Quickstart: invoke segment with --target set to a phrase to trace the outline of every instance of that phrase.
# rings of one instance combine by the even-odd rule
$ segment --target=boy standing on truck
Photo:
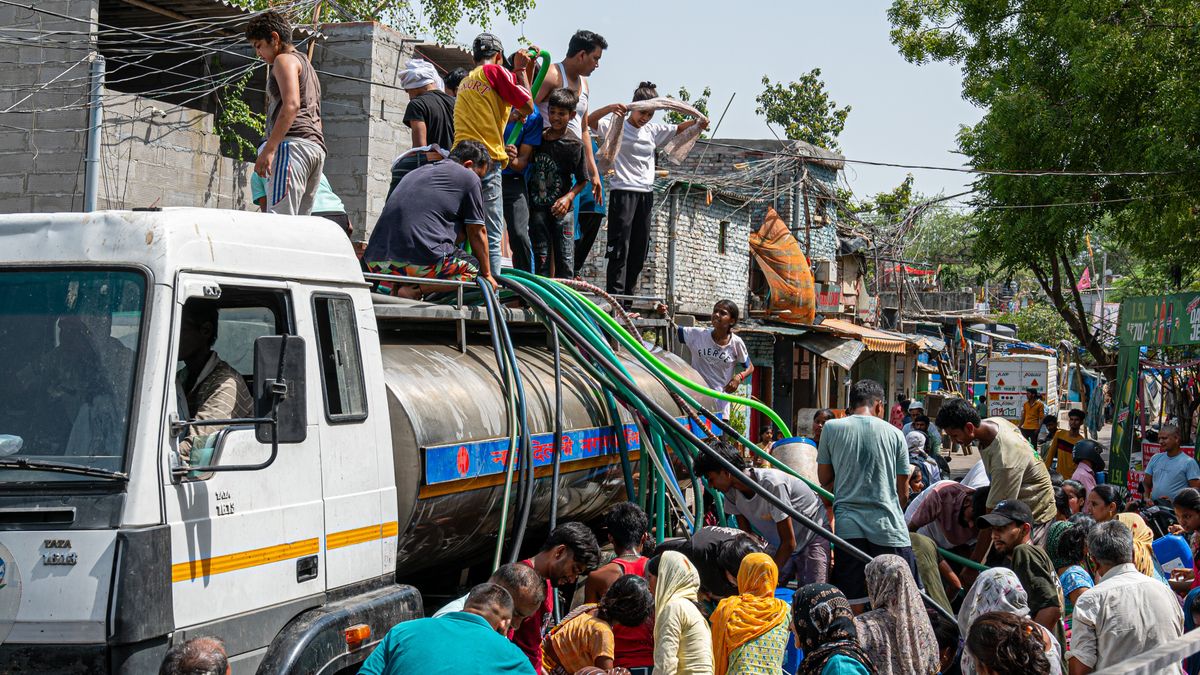
[[[446,161],[424,165],[409,173],[388,199],[368,243],[363,259],[370,272],[423,278],[471,281],[480,275],[495,286],[489,259],[486,255],[476,258],[458,246],[463,240],[469,241],[474,252],[487,252],[487,237],[480,179],[490,170],[491,162],[487,148],[477,141],[464,141],[456,145]],[[391,294],[413,299],[440,288],[436,284],[416,286],[384,282],[380,285]]]
[[[295,215],[310,215],[322,172],[326,154],[320,108],[321,88],[312,64],[292,44],[292,27],[283,15],[272,10],[253,17],[248,23],[246,36],[259,56],[271,66],[268,81],[268,109],[266,119],[267,140],[255,161],[254,172],[270,179],[267,206],[268,212]]]
[[[580,141],[567,135],[568,124],[576,115],[577,95],[569,89],[561,88],[551,93],[548,100],[548,127],[543,131],[541,144],[534,150],[529,174],[528,191],[530,204],[529,227],[536,263],[536,273],[548,277],[572,278],[574,274],[574,230],[570,216],[574,200],[589,184],[583,145]]]

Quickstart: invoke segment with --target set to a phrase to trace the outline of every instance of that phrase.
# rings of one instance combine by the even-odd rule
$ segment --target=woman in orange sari
[[[752,553],[742,560],[737,577],[738,595],[723,599],[711,617],[715,673],[719,675],[756,675],[760,673],[777,673],[781,671],[790,630],[789,621],[790,613],[788,603],[773,597],[778,581],[778,569],[772,558],[764,553]]]

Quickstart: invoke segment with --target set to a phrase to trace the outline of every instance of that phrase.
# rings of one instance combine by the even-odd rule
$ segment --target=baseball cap
[[[925,410],[923,403],[917,399],[912,399],[909,403],[906,410],[920,409]]]
[[[999,527],[1014,523],[1033,524],[1033,515],[1028,505],[1018,500],[1002,500],[995,507],[991,513],[976,518],[977,526],[981,529],[988,527]]]
[[[504,49],[501,40],[494,34],[485,32],[478,35],[474,38],[472,45],[473,56],[477,59],[485,54],[492,53],[497,53],[504,54]]]

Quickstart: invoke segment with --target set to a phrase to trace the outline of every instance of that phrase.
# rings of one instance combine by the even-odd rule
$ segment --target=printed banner
[[[429,485],[504,473],[508,459],[509,439],[501,438],[433,446],[423,448],[425,459],[425,483]],[[608,455],[619,456],[619,443],[613,427],[595,427],[586,429],[565,431],[563,435],[561,470],[570,472],[569,463]],[[531,442],[535,468],[552,465],[553,459],[554,436],[553,432],[532,435]],[[640,450],[640,433],[635,424],[629,423],[622,427],[630,451]],[[703,437],[704,432],[686,417],[676,418],[696,435]],[[720,436],[720,428],[714,428],[711,420],[703,416],[704,429]],[[519,461],[514,469],[520,466]]]
[[[1200,343],[1200,293],[1187,293],[1166,296],[1127,298],[1121,304],[1118,330],[1119,345],[1123,347],[1138,346],[1181,346]]]

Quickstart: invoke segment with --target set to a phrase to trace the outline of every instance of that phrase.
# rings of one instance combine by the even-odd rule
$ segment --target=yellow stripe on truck
[[[320,539],[313,538],[300,541],[214,557],[173,564],[172,569],[173,582],[190,581],[196,579],[319,553]],[[326,551],[390,537],[398,536],[398,521],[392,521],[385,523],[333,533],[326,536]]]
[[[266,547],[242,552],[173,564],[172,569],[173,582],[190,581],[200,578],[302,557],[318,553],[320,549],[320,538],[312,538],[295,542]]]
[[[392,521],[387,523],[379,524],[333,533],[326,536],[326,551],[389,537],[396,536],[398,532],[398,522]]]

